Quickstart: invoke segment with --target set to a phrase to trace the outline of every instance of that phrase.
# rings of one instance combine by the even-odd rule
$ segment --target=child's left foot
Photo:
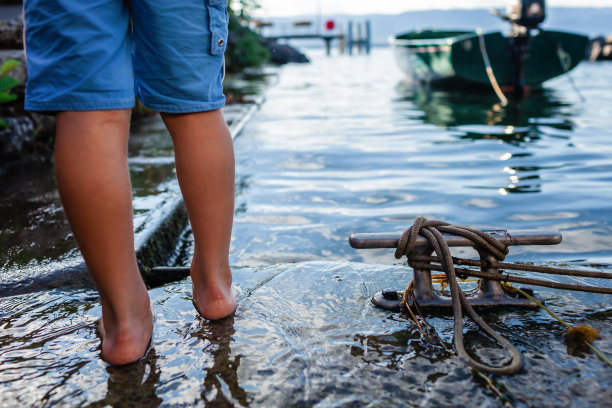
[[[148,305],[142,310],[137,311],[138,316],[134,316],[132,324],[121,324],[111,328],[105,328],[103,317],[99,320],[98,330],[102,341],[102,359],[112,365],[123,365],[132,363],[141,359],[146,353],[152,341],[153,326],[154,320],[152,305]]]

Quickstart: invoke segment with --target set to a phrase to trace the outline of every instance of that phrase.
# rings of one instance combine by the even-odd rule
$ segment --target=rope
[[[488,268],[506,269],[524,271],[561,275],[608,279],[612,279],[612,273],[587,271],[575,269],[570,269],[549,267],[533,265],[511,263],[491,262],[484,260],[478,260],[465,259],[453,257],[453,262],[458,265],[464,265]],[[415,265],[420,266],[425,265],[421,263],[417,264],[417,262],[440,262],[438,258],[433,256],[417,255],[411,255],[410,261],[415,261]]]
[[[485,69],[489,80],[496,94],[500,100],[502,106],[507,106],[508,101],[500,87],[496,79],[492,69],[486,48],[482,31],[478,31],[479,42],[479,46],[482,57],[485,65]]]
[[[454,316],[454,338],[457,355],[472,367],[495,374],[512,374],[518,372],[522,365],[522,357],[516,348],[484,322],[475,312],[472,306],[468,303],[466,295],[457,285],[457,274],[462,278],[468,276],[504,282],[512,282],[560,289],[584,291],[593,293],[612,294],[612,289],[586,285],[570,284],[527,278],[500,273],[494,273],[462,268],[455,268],[455,264],[485,268],[506,269],[542,273],[593,278],[612,279],[612,273],[548,267],[533,265],[505,263],[501,262],[508,253],[507,247],[485,232],[462,226],[455,226],[439,221],[427,220],[423,217],[417,217],[412,226],[403,233],[398,243],[394,256],[398,259],[407,255],[409,266],[416,270],[443,271],[449,284]],[[512,356],[510,363],[500,368],[476,362],[466,351],[463,343],[463,323],[462,308],[483,331],[509,351]],[[449,247],[441,233],[465,237],[472,241],[475,249],[491,254],[498,261],[464,259],[451,256]],[[437,256],[424,255],[414,251],[418,235],[424,236]],[[412,291],[412,281],[404,293],[404,302]]]
[[[582,291],[586,292],[604,294],[612,294],[612,288],[606,288],[575,284],[569,284],[514,276],[506,274],[485,272],[459,268],[454,271],[461,277],[466,276],[475,277],[504,282],[508,282],[519,283],[537,286],[547,287],[556,289]],[[442,271],[446,270],[442,266],[419,264],[415,267],[410,262],[409,265],[415,269],[425,270],[429,269]]]
[[[404,255],[411,258],[418,235],[424,236],[428,241],[440,259],[441,264],[448,279],[453,309],[454,321],[454,343],[457,354],[465,363],[479,370],[497,374],[513,374],[519,371],[523,364],[522,355],[509,341],[495,331],[477,314],[469,303],[466,296],[458,285],[452,257],[447,243],[441,232],[469,238],[479,246],[485,248],[499,260],[503,260],[508,252],[507,247],[486,233],[466,227],[452,226],[441,221],[427,220],[423,217],[417,217],[413,225],[403,233],[394,256],[399,259]],[[499,367],[481,363],[472,358],[466,351],[463,340],[463,309],[474,322],[490,337],[511,353],[511,361],[506,365]]]
[[[505,282],[509,282],[520,283],[557,289],[570,290],[604,294],[612,294],[612,288],[605,288],[594,286],[575,284],[569,284],[515,276],[507,274],[478,271],[462,268],[460,268],[455,271],[460,276],[469,276]],[[612,273],[587,271],[574,269],[567,269],[521,264],[516,264],[457,258],[452,257],[454,264],[480,267],[485,268],[506,269],[560,275],[606,279],[612,279]],[[439,258],[434,256],[428,256],[415,254],[411,254],[408,263],[413,269],[422,270],[428,270],[445,271]],[[432,262],[440,264],[441,265],[432,264]]]
[[[565,52],[560,43],[557,43],[557,55],[561,66],[568,78],[573,88],[580,98],[581,102],[584,102],[585,100],[579,89],[575,83],[572,76],[570,75],[569,71],[571,67],[571,56],[566,52]]]

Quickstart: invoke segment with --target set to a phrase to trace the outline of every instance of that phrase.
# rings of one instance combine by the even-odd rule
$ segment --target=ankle
[[[208,288],[212,289],[217,288],[230,289],[232,282],[232,275],[228,260],[218,263],[204,262],[200,261],[194,256],[190,269],[190,273],[194,287],[195,288]]]
[[[126,301],[118,301],[118,299],[107,299],[101,295],[102,313],[105,325],[108,331],[123,331],[135,325],[142,324],[139,322],[147,321],[151,319],[150,299],[146,289],[141,293],[135,293],[129,296]]]

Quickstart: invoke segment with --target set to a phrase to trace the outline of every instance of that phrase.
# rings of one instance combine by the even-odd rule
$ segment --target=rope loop
[[[409,266],[415,270],[428,271],[443,271],[449,284],[454,316],[454,342],[457,355],[466,363],[480,370],[496,374],[514,374],[522,368],[522,355],[509,341],[497,333],[480,318],[468,301],[466,295],[457,284],[457,276],[463,279],[468,276],[504,282],[513,282],[547,287],[556,289],[575,290],[593,293],[612,294],[612,288],[550,281],[518,276],[499,272],[501,269],[591,278],[612,279],[612,273],[561,268],[544,266],[502,262],[508,253],[508,247],[489,234],[469,227],[451,225],[441,221],[431,220],[418,216],[412,226],[405,230],[398,243],[394,256],[398,259],[405,255]],[[505,366],[490,366],[476,361],[468,355],[463,344],[463,318],[462,311],[466,312],[475,323],[488,335],[510,352],[512,360]],[[481,259],[477,260],[457,258],[451,255],[449,246],[442,233],[449,235],[460,236],[472,241],[473,247],[481,254]],[[436,256],[432,256],[416,249],[418,235],[424,237]],[[404,302],[408,301],[408,297],[413,292],[410,285],[404,292]],[[480,267],[479,271],[468,268],[455,268],[455,264],[473,267]],[[487,256],[483,258],[484,254],[493,256],[495,260]],[[495,268],[498,272],[494,272],[490,270]]]
[[[513,374],[519,371],[522,367],[523,362],[522,355],[509,341],[495,331],[477,314],[469,303],[465,294],[458,285],[454,261],[447,243],[442,233],[465,237],[473,242],[475,248],[491,254],[498,260],[503,260],[508,252],[507,247],[488,234],[468,227],[454,226],[441,221],[431,220],[418,216],[412,226],[405,230],[400,239],[394,256],[399,259],[406,254],[410,265],[411,258],[423,260],[427,258],[415,252],[415,244],[419,235],[425,237],[437,255],[438,261],[446,275],[450,288],[454,318],[454,344],[458,357],[469,365],[480,370],[496,374]],[[465,310],[472,320],[490,337],[496,341],[511,354],[511,360],[506,366],[492,366],[477,361],[469,355],[465,349],[463,341],[463,310]]]

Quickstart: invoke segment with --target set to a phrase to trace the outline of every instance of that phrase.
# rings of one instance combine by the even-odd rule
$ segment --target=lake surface
[[[350,232],[402,232],[418,215],[479,228],[558,229],[564,241],[555,247],[512,247],[509,260],[575,267],[600,264],[600,269],[612,272],[612,146],[612,63],[583,63],[571,74],[582,95],[577,94],[566,76],[549,82],[542,91],[502,109],[494,94],[417,90],[402,78],[389,49],[375,49],[371,56],[325,56],[319,51],[310,52],[311,64],[286,66],[265,94],[266,101],[235,142],[237,165],[236,213],[231,252],[235,281],[243,292],[235,316],[212,324],[197,317],[191,302],[189,278],[150,290],[157,309],[154,348],[144,361],[125,368],[109,367],[100,360],[96,323],[100,313],[96,292],[90,289],[67,290],[57,289],[0,299],[0,406],[82,405],[87,406],[367,406],[503,406],[504,402],[443,347],[429,344],[405,315],[378,310],[369,303],[373,294],[387,287],[403,290],[412,278],[411,271],[388,250],[354,250],[347,245]],[[486,320],[525,354],[525,367],[517,376],[493,378],[514,406],[604,406],[612,400],[611,368],[590,351],[567,354],[563,327],[542,311],[509,310],[483,313]],[[612,309],[610,297],[535,288],[552,310],[572,325],[588,324],[602,332],[596,346],[612,356]],[[466,319],[466,341],[472,353],[487,362],[500,358],[501,352]],[[445,343],[452,344],[452,315],[441,313],[426,315]],[[178,263],[187,264],[192,244],[187,230]],[[158,178],[171,186],[171,162]],[[558,281],[610,285],[593,280],[553,278]],[[166,140],[155,122],[148,131]]]

